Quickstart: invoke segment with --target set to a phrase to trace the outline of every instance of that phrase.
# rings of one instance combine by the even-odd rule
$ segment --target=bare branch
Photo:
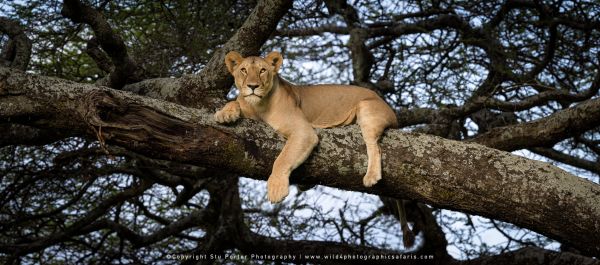
[[[141,195],[144,191],[152,186],[152,182],[142,181],[141,184],[133,186],[110,197],[98,203],[96,207],[88,212],[87,214],[69,226],[63,231],[41,238],[36,238],[29,240],[29,242],[13,244],[0,243],[0,252],[9,253],[12,255],[17,256],[41,250],[51,245],[55,244],[75,235],[83,233],[81,229],[89,225],[103,215],[112,207],[116,204],[124,200]]]
[[[304,165],[294,172],[292,183],[318,184],[398,198],[411,198],[438,207],[470,212],[520,225],[576,247],[589,255],[600,255],[599,235],[588,232],[597,229],[600,211],[596,204],[600,199],[600,187],[545,163],[530,160],[476,144],[456,142],[431,136],[388,131],[382,141],[384,179],[373,188],[365,188],[360,180],[366,167],[366,157],[359,130],[356,126],[319,131],[320,144]],[[219,126],[213,122],[211,113],[127,93],[40,76],[31,76],[4,69],[0,73],[0,122],[12,121],[50,128],[79,132],[153,157],[216,168],[229,168],[231,172],[262,180],[268,173],[283,141],[270,128],[252,121],[244,120],[232,127]],[[528,132],[529,139],[518,133],[523,138],[484,138],[490,146],[507,147],[506,141],[527,141],[536,142],[554,136],[553,131],[566,132],[556,124],[568,124],[571,129],[583,129],[590,120],[599,121],[600,99],[593,99],[533,123],[543,128]],[[576,216],[570,220],[578,225],[564,226],[564,216]]]
[[[531,151],[537,154],[544,156],[548,158],[565,164],[584,169],[597,174],[600,175],[600,164],[596,161],[591,161],[584,159],[568,155],[564,153],[555,150],[551,148],[546,148],[536,147],[534,148],[530,148]]]
[[[510,151],[527,148],[536,147],[551,146],[560,141],[580,134],[586,131],[600,126],[600,98],[595,98],[583,102],[575,106],[555,113],[549,116],[540,119],[525,123],[495,128],[468,141],[471,141],[501,150]]]
[[[99,44],[95,37],[87,41],[86,52],[96,63],[99,68],[103,71],[109,73],[114,72],[115,68],[111,60],[105,52],[100,49]]]
[[[144,72],[129,55],[126,47],[122,38],[114,32],[102,13],[82,3],[78,0],[65,0],[61,12],[63,16],[69,18],[76,23],[86,23],[92,28],[98,42],[102,48],[109,56],[115,69],[109,74],[108,86],[119,89],[128,84],[138,82],[144,79]],[[98,66],[106,68],[105,62],[100,61]],[[92,57],[94,60],[99,58]]]
[[[290,29],[277,29],[274,33],[274,35],[284,37],[298,37],[307,36],[320,35],[324,33],[344,34],[349,34],[350,30],[346,27],[342,27],[335,25],[322,25],[324,26],[306,28]]]
[[[449,255],[446,249],[448,244],[445,234],[437,222],[431,208],[426,205],[419,203],[411,203],[407,209],[409,209],[408,214],[412,216],[415,224],[415,231],[422,230],[425,241],[424,247],[418,251],[422,253],[433,253],[437,259],[445,258],[448,259]]]
[[[325,1],[328,9],[331,14],[338,14],[342,16],[349,30],[350,38],[348,45],[350,49],[351,53],[353,73],[353,84],[369,88],[376,91],[381,92],[375,84],[370,80],[371,70],[375,60],[373,55],[366,45],[366,41],[368,37],[369,30],[368,30],[360,25],[361,22],[356,9],[345,1]]]

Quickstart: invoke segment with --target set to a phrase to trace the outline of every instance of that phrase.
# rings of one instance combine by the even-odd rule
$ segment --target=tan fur
[[[381,156],[378,141],[385,128],[398,126],[393,110],[374,92],[361,87],[344,85],[321,85],[299,86],[293,85],[276,75],[284,58],[277,52],[271,52],[265,58],[255,57],[243,58],[238,52],[229,52],[225,60],[228,69],[233,76],[240,93],[236,101],[230,102],[215,114],[216,121],[222,123],[233,122],[241,117],[265,121],[288,140],[282,151],[274,163],[271,175],[268,180],[268,199],[274,203],[279,202],[288,194],[289,174],[306,159],[318,142],[318,138],[313,128],[328,128],[350,124],[355,122],[359,124],[367,147],[368,161],[367,171],[363,179],[364,186],[370,187],[381,179]]]
[[[381,152],[378,142],[384,130],[389,127],[398,127],[394,111],[373,91],[361,87],[345,85],[316,85],[300,86],[294,85],[279,77],[277,73],[284,60],[279,52],[271,52],[264,59],[259,57],[243,57],[233,50],[226,55],[225,62],[229,71],[234,77],[239,93],[237,100],[226,104],[223,108],[215,113],[215,120],[220,123],[234,122],[240,117],[262,120],[284,136],[288,140],[274,163],[272,172],[268,179],[268,199],[273,203],[281,202],[289,193],[289,177],[292,171],[304,162],[318,142],[318,138],[313,128],[328,128],[346,125],[356,122],[360,127],[367,148],[368,160],[367,170],[362,183],[367,187],[374,186],[381,178]],[[406,218],[402,217],[401,222],[406,242],[412,234],[408,228]],[[404,206],[398,209],[404,215]]]

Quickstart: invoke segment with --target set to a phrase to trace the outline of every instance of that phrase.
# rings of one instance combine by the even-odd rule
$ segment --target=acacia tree
[[[435,263],[594,264],[600,252],[600,189],[598,185],[600,144],[600,70],[600,5],[594,2],[484,1],[407,1],[403,3],[265,0],[257,1],[89,1],[69,0],[3,4],[0,30],[3,34],[0,76],[0,221],[0,260],[7,263],[63,262],[72,263],[178,263],[173,254],[316,254],[414,254]],[[233,81],[223,64],[224,55],[233,49],[247,56],[274,49],[281,50],[285,58],[283,75],[298,83],[353,83],[379,92],[396,110],[401,130],[388,130],[382,141],[384,178],[373,188],[362,187],[361,177],[366,169],[366,153],[357,126],[318,131],[320,142],[313,155],[292,175],[291,184],[303,184],[283,204],[267,205],[263,183],[246,179],[265,180],[284,141],[269,126],[245,119],[231,126],[216,125],[211,114],[224,103]],[[395,200],[407,199],[408,217],[419,239],[415,248],[401,249]],[[507,241],[492,247],[473,240],[482,229],[498,231]],[[335,262],[301,256],[309,263]],[[450,255],[451,246],[462,250],[462,255]],[[214,259],[186,260],[210,264]],[[368,260],[374,263],[397,262],[389,260]],[[519,150],[524,157],[507,153]],[[270,256],[257,256],[268,263]]]

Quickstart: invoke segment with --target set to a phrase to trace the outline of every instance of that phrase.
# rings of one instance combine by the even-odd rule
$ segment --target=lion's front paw
[[[238,118],[239,120],[240,115],[239,111],[238,111],[234,109],[223,109],[218,111],[214,114],[214,118],[216,122],[221,123],[228,123],[235,122]]]
[[[280,202],[288,195],[289,191],[289,181],[287,177],[278,177],[271,175],[268,180],[267,184],[268,194],[268,198],[271,203],[276,203]]]
[[[363,183],[365,187],[370,187],[376,184],[381,178],[381,174],[371,174],[367,173],[364,177],[363,179]]]

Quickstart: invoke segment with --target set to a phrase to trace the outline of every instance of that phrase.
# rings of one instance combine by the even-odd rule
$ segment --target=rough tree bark
[[[366,155],[358,127],[349,126],[342,128],[319,130],[320,143],[311,157],[292,177],[292,183],[317,184],[399,198],[410,198],[439,207],[458,210],[510,222],[569,244],[592,256],[600,256],[600,234],[593,231],[600,231],[600,186],[572,175],[548,164],[523,158],[477,144],[452,141],[433,136],[405,133],[394,130],[388,131],[382,141],[384,178],[374,187],[368,189],[362,186],[361,177],[366,169]],[[205,110],[189,108],[176,104],[111,89],[76,83],[54,78],[28,75],[16,70],[0,68],[0,123],[8,122],[61,131],[73,132],[86,137],[91,137],[157,158],[189,163],[211,168],[227,168],[234,173],[263,180],[269,175],[272,162],[283,145],[283,139],[265,124],[244,120],[232,126],[221,126],[212,121],[212,113]],[[585,103],[599,105],[600,101],[592,100]]]

